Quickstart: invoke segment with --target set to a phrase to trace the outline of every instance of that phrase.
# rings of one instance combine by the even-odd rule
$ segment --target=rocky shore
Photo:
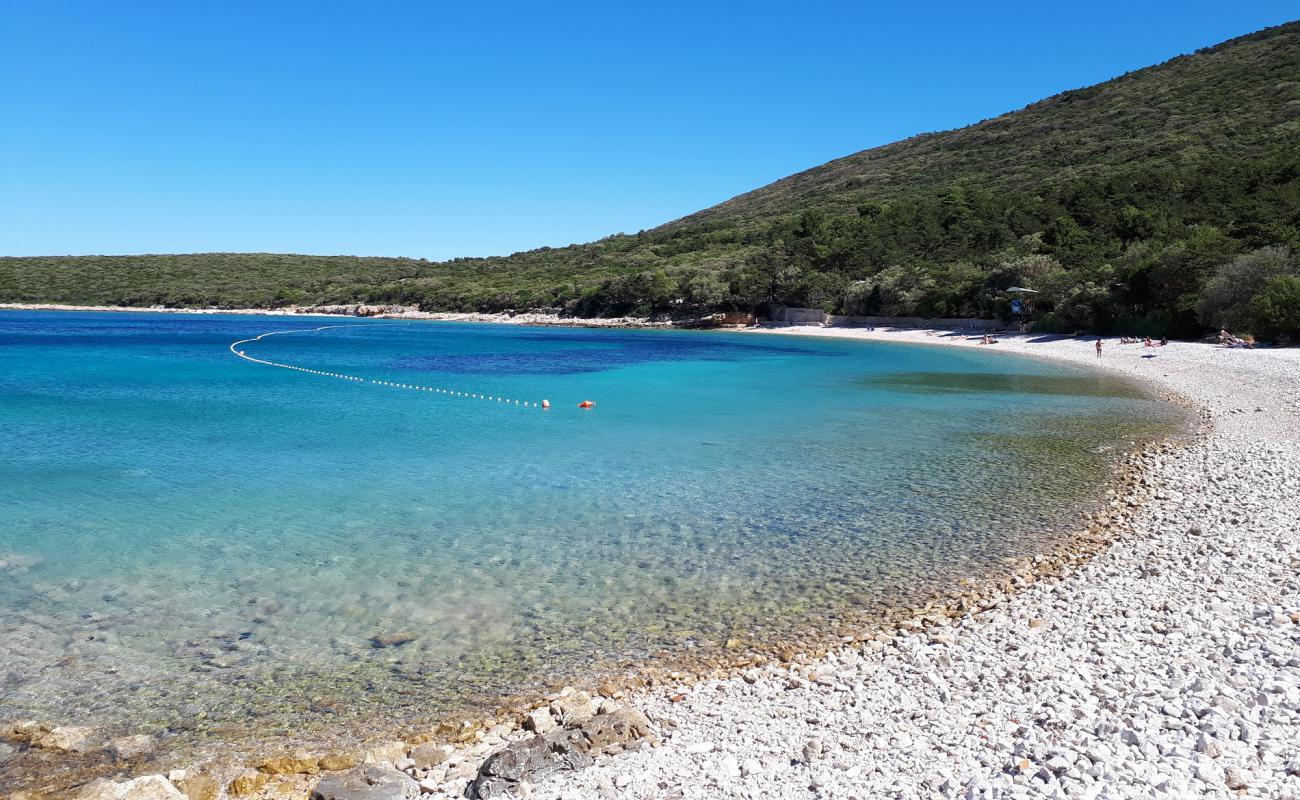
[[[428,732],[401,742],[369,742],[324,753],[270,753],[254,759],[227,759],[136,778],[130,764],[147,756],[147,740],[95,742],[93,730],[33,724],[7,731],[8,747],[121,748],[122,773],[80,789],[81,800],[252,797],[334,800],[519,796],[547,798],[882,797],[1231,797],[1300,798],[1300,453],[1300,351],[1244,351],[1177,343],[1156,350],[1111,344],[1097,360],[1090,339],[1006,337],[990,349],[1069,359],[1134,375],[1201,408],[1205,431],[1194,443],[1159,446],[1135,458],[1125,481],[1071,549],[1030,563],[1008,580],[879,632],[866,632],[829,653],[787,653],[728,678],[659,677],[641,691],[611,684],[557,693],[525,713],[508,713],[494,724]],[[974,339],[915,331],[797,328],[779,332],[978,347]]]

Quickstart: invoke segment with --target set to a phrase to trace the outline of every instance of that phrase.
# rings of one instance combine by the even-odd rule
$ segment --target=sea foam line
[[[238,346],[259,341],[265,338],[276,335],[295,333],[313,333],[335,328],[350,327],[342,325],[327,325],[314,328],[267,332],[257,336],[233,342],[229,345],[229,350],[236,356],[249,362],[296,371],[316,376],[399,389],[425,392],[463,399],[476,399],[494,402],[504,405],[534,408],[550,408],[546,400],[541,402],[527,401],[480,393],[466,392],[450,388],[428,386],[369,378],[350,374],[313,369],[286,363],[257,358],[248,354]]]

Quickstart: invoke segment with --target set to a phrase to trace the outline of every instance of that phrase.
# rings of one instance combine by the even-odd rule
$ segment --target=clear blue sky
[[[551,3],[226,0],[82,0],[0,0],[0,255],[229,251],[257,251],[445,257],[499,254],[649,228],[826,160],[918,133],[956,127],[1297,16],[1295,2],[1178,1],[846,3]]]

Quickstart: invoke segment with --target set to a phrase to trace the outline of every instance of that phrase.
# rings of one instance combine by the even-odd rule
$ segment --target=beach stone
[[[818,738],[814,737],[807,740],[803,746],[801,752],[803,762],[809,764],[820,758],[823,752],[823,742]]]
[[[226,792],[233,797],[240,797],[254,795],[267,785],[270,777],[265,773],[255,770],[245,770],[231,781]]]
[[[421,790],[417,781],[396,769],[374,764],[367,764],[337,775],[329,775],[322,779],[313,790],[310,796],[311,800],[414,800],[420,796]]]
[[[524,724],[524,728],[539,734],[544,734],[559,727],[547,706],[530,711],[525,718]]]
[[[221,792],[221,784],[214,776],[203,774],[188,774],[174,783],[189,800],[217,800]]]
[[[624,707],[615,711],[588,718],[571,727],[532,737],[509,745],[484,761],[467,791],[470,798],[491,798],[514,793],[522,781],[534,782],[556,773],[582,769],[594,763],[592,755],[613,748],[637,744],[652,736],[650,721],[639,709]]]
[[[347,751],[333,751],[321,755],[316,763],[319,769],[326,771],[340,771],[352,768],[362,763],[362,757],[360,753]]]
[[[594,763],[591,757],[577,749],[576,743],[567,738],[568,732],[556,731],[545,736],[539,735],[512,744],[485,760],[467,791],[467,797],[486,799],[513,793],[520,782],[526,779],[534,782],[559,772],[582,769]]]
[[[263,772],[274,775],[315,774],[319,769],[319,757],[302,751],[297,751],[291,754],[273,757],[262,762],[258,765],[258,769]]]
[[[550,704],[549,710],[557,723],[562,726],[567,726],[573,723],[595,715],[595,709],[591,697],[585,692],[572,690],[567,693],[562,692],[560,696]]]
[[[110,780],[104,779],[99,779],[81,786],[74,796],[74,800],[121,800],[121,785]]]
[[[81,788],[75,796],[76,800],[187,800],[186,796],[161,774],[141,776],[121,783],[103,779],[92,782]]]
[[[0,742],[0,761],[7,759],[17,751],[17,748],[12,745],[2,742]]]
[[[584,721],[578,728],[588,743],[589,749],[600,749],[615,745],[628,745],[651,737],[651,726],[647,717],[638,709],[627,707],[618,710],[596,716]]]
[[[22,744],[30,744],[51,730],[51,725],[35,720],[24,720],[12,724],[0,730],[0,737],[12,741]]]
[[[33,745],[42,749],[71,753],[84,753],[94,748],[93,738],[95,732],[93,728],[82,726],[60,726],[52,729],[34,739]]]
[[[1248,786],[1248,782],[1243,772],[1235,767],[1229,767],[1225,772],[1224,783],[1229,789],[1236,790],[1245,790]]]
[[[130,780],[122,784],[123,790],[120,800],[185,800],[185,795],[165,778],[161,775],[149,775]]]
[[[393,765],[407,755],[406,743],[399,741],[392,741],[368,748],[362,755],[362,764],[386,764]]]
[[[128,761],[140,759],[150,755],[156,750],[156,742],[153,737],[145,734],[139,734],[116,738],[110,741],[108,748],[118,759]]]
[[[416,746],[410,752],[410,757],[416,769],[427,770],[446,761],[453,750],[450,746],[431,742],[426,742]]]

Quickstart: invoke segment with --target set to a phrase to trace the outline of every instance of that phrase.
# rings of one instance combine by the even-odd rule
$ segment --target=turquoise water
[[[1099,490],[1116,452],[1173,425],[1169,409],[1112,378],[1036,360],[949,349],[739,334],[530,328],[443,323],[110,313],[0,312],[0,660],[5,716],[41,717],[184,737],[260,730],[307,731],[354,719],[425,720],[549,681],[664,650],[709,652],[728,640],[768,641],[851,611],[892,606],[982,573],[1062,532]],[[319,324],[339,324],[326,331],[277,335],[243,346],[253,357],[378,379],[553,403],[550,411],[330,379],[241,361],[226,349],[233,340]]]

